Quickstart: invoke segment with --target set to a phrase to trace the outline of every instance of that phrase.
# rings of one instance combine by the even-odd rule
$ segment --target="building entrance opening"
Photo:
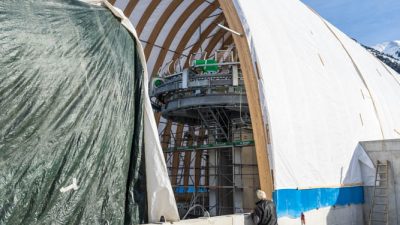
[[[209,54],[205,52],[190,55],[189,64],[185,66],[181,58],[169,62],[160,69],[158,74],[151,82],[151,95],[153,107],[160,117],[159,122],[160,137],[177,203],[181,216],[188,214],[187,218],[203,216],[206,209],[212,216],[244,212],[249,212],[253,207],[256,197],[254,193],[259,187],[257,164],[251,122],[242,73],[235,46],[232,44],[223,49],[217,50]]]

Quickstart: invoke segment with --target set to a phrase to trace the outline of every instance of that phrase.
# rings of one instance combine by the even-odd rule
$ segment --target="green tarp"
[[[137,55],[134,39],[108,9],[98,6],[92,6],[77,0],[1,0],[0,5],[0,224],[137,224],[146,220],[146,193],[143,158],[142,66]],[[78,189],[63,192],[59,190],[72,184],[74,177],[77,181]]]

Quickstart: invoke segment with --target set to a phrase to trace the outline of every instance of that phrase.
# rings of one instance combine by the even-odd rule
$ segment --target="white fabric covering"
[[[298,0],[234,0],[247,33],[248,39],[253,47],[253,56],[260,68],[262,93],[265,97],[266,111],[270,125],[273,167],[276,189],[293,188],[322,187],[343,185],[342,182],[360,182],[361,172],[351,171],[350,164],[354,154],[359,154],[363,158],[359,151],[355,151],[359,141],[400,138],[395,129],[400,130],[400,88],[399,75],[385,66],[361,46],[331,25]]]
[[[144,78],[143,82],[144,86],[144,132],[146,175],[147,197],[149,222],[158,222],[163,215],[167,221],[179,221],[179,216],[174,196],[168,174],[163,154],[153,113],[148,92],[148,75],[144,53],[136,32],[130,21],[124,15],[122,11],[114,7],[105,0],[103,2],[117,17],[121,18],[121,22],[133,35],[136,39],[140,59],[141,59],[144,70]]]

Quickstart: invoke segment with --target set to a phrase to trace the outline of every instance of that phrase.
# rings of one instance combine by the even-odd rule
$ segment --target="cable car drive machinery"
[[[198,53],[190,56],[190,64],[186,67],[181,67],[181,57],[160,69],[158,76],[152,79],[150,86],[150,93],[153,107],[162,117],[159,124],[160,139],[165,155],[171,181],[174,191],[180,214],[195,217],[202,216],[206,210],[212,215],[221,215],[249,211],[253,206],[255,197],[254,192],[259,186],[256,158],[250,117],[244,84],[240,64],[233,44],[224,50],[218,50],[207,56],[207,53]],[[198,205],[188,213],[188,209]]]

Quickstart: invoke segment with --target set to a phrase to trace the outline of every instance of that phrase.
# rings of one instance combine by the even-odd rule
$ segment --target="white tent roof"
[[[258,58],[264,101],[269,118],[272,147],[272,155],[275,172],[275,189],[336,186],[361,182],[360,177],[346,177],[352,155],[359,141],[398,138],[400,127],[400,76],[368,52],[360,45],[341,32],[299,1],[295,0],[285,0],[253,1],[237,0],[237,7],[241,8],[242,20],[248,27],[248,38],[253,44],[253,50]]]
[[[400,76],[369,53],[364,48],[330,24],[298,0],[234,0],[235,6],[243,25],[251,51],[252,60],[257,67],[259,87],[246,86],[247,91],[258,90],[263,106],[262,110],[268,121],[270,145],[269,157],[274,173],[274,186],[276,190],[352,186],[359,186],[363,182],[359,173],[354,173],[353,157],[366,158],[356,148],[359,141],[400,138]],[[226,24],[224,15],[218,3],[226,0],[154,0],[150,1],[126,0],[110,0],[114,5],[122,9],[135,27],[144,48],[149,74],[156,74],[160,68],[183,55],[182,63],[188,63],[188,54],[197,52],[201,49],[210,52],[234,41],[230,33],[218,27],[218,23]]]

